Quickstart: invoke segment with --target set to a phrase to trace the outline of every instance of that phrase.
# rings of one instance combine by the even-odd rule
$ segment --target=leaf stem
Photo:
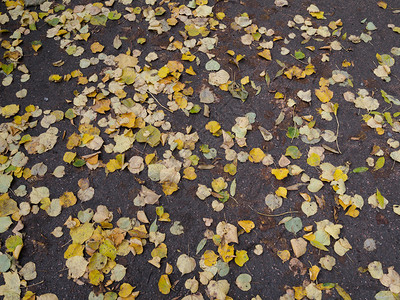
[[[156,97],[150,92],[148,90],[148,92],[157,103],[163,108],[172,113],[174,111],[172,111],[168,108],[166,107],[158,101]]]

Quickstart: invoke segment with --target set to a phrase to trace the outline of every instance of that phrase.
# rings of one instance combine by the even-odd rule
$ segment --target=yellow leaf
[[[170,195],[179,189],[178,185],[176,183],[168,181],[167,181],[162,184],[162,188],[165,195]]]
[[[324,14],[324,12],[322,11],[318,11],[320,12],[311,12],[310,14],[314,17],[318,19],[325,19]]]
[[[246,250],[237,250],[236,252],[236,256],[234,260],[237,265],[241,267],[249,260],[249,258]]]
[[[196,73],[193,69],[191,65],[189,68],[185,70],[186,73],[190,75],[196,75]]]
[[[85,133],[82,137],[82,144],[84,144],[84,145],[88,143],[95,138],[93,137],[95,136]]]
[[[343,299],[344,300],[352,300],[351,296],[341,287],[337,284],[336,283],[335,287],[338,293]]]
[[[247,234],[248,233],[254,228],[255,228],[255,225],[253,221],[249,220],[240,220],[242,221],[238,221],[239,226],[243,228]]]
[[[350,62],[349,62],[345,59],[342,63],[342,67],[349,67],[353,64]]]
[[[92,270],[89,274],[89,282],[93,285],[97,286],[98,284],[99,286],[102,281],[103,283],[104,277],[103,273],[98,270]]]
[[[222,20],[225,16],[226,15],[222,12],[218,12],[216,15],[216,17],[220,20]]]
[[[282,251],[278,251],[277,253],[278,257],[282,260],[282,264],[283,263],[289,260],[290,258],[290,252],[288,250],[284,250]]]
[[[237,173],[237,166],[235,164],[231,163],[230,164],[226,164],[224,167],[224,172],[228,173],[233,176],[234,175]]]
[[[228,262],[232,260],[234,257],[234,246],[231,246],[227,244],[222,245],[221,243],[218,248],[218,253],[219,253],[221,257],[224,262]]]
[[[346,215],[348,215],[354,218],[356,218],[359,214],[360,213],[358,209],[357,211],[357,205],[356,207],[353,203],[353,206],[352,204],[346,213]]]
[[[205,265],[210,267],[216,264],[218,257],[218,256],[214,251],[210,250],[206,250],[203,255]]]
[[[42,44],[42,42],[40,41],[33,41],[31,44],[32,47],[35,52],[36,52],[41,48]]]
[[[205,126],[205,129],[209,130],[211,133],[215,135],[221,128],[221,126],[218,122],[214,121],[212,121],[208,122]]]
[[[145,160],[145,162],[148,166],[151,162],[152,164],[152,162],[156,155],[156,152],[146,155]]]
[[[53,74],[49,76],[49,81],[52,82],[61,82],[61,81],[63,77],[57,74]]]
[[[236,57],[236,62],[238,62],[244,58],[246,56],[244,55],[238,54]],[[248,77],[247,75],[246,77]]]
[[[284,198],[287,198],[287,189],[284,187],[279,187],[275,192],[276,195]]]
[[[74,159],[76,157],[76,153],[72,152],[66,152],[63,157],[63,161],[67,163],[71,163]]]
[[[73,149],[75,147],[79,146],[81,143],[81,138],[77,133],[73,133],[68,139],[67,146],[66,144],[67,149]]]
[[[321,160],[319,155],[315,153],[311,153],[309,157],[307,158],[307,162],[310,166],[314,166],[315,167],[320,165]]]
[[[309,267],[309,272],[310,280],[314,281],[316,280],[318,275],[320,271],[320,268],[317,266],[315,265],[310,268]]]
[[[242,78],[241,81],[240,81],[242,85],[245,85],[250,82],[249,76],[246,76]]]
[[[264,49],[263,51],[258,53],[259,56],[262,57],[267,60],[271,60],[272,59],[270,50],[268,49]]]
[[[179,108],[184,109],[187,107],[188,103],[187,99],[186,98],[182,93],[175,93],[174,95],[174,99],[177,104],[178,104]]]
[[[159,291],[163,294],[169,294],[171,289],[171,284],[168,275],[165,274],[161,276],[159,281],[158,283]]]
[[[70,245],[69,246],[67,249],[64,253],[64,258],[66,259],[70,258],[74,256],[83,256],[83,254],[84,246],[80,244],[76,243],[74,243]]]
[[[334,180],[337,180],[335,181],[342,179],[344,181],[346,181],[348,178],[347,174],[343,173],[344,172],[340,169],[336,169],[333,175]]]
[[[167,247],[165,243],[162,243],[154,249],[152,250],[151,255],[153,257],[165,258],[167,255]]]
[[[249,161],[254,163],[258,163],[261,162],[266,155],[265,154],[260,148],[253,148],[249,153]]]
[[[327,86],[323,86],[319,89],[315,89],[315,93],[318,98],[321,102],[325,103],[329,102],[332,98],[333,96],[333,92],[330,90],[329,90]]]
[[[192,62],[194,59],[195,61],[196,56],[190,53],[192,52],[189,51],[183,54],[182,55],[182,60],[186,60]]]
[[[377,4],[378,6],[384,9],[388,8],[387,7],[387,3],[383,1],[378,1]]]
[[[19,109],[19,105],[13,104],[9,105],[7,105],[3,107],[2,106],[1,112],[2,116],[6,118],[8,118],[18,113]]]
[[[35,294],[31,291],[27,291],[22,299],[23,300],[34,300],[36,299]]]
[[[277,169],[272,169],[271,172],[276,178],[276,179],[281,180],[287,177],[289,173],[289,170],[285,168],[281,168]]]
[[[117,169],[121,169],[122,166],[120,162],[116,159],[111,159],[106,165],[106,166],[108,172],[113,172],[117,170]]]
[[[83,73],[79,70],[75,70],[70,73],[73,78],[79,77],[83,76]]]
[[[374,129],[376,130],[376,131],[378,135],[383,135],[385,131],[384,130],[383,128],[379,127]]]
[[[222,176],[218,178],[213,180],[211,184],[214,191],[218,193],[219,192],[224,189],[227,188],[227,184]]]
[[[170,71],[168,67],[167,66],[163,66],[163,67],[159,69],[158,74],[158,75],[160,78],[164,78],[168,75]]]
[[[226,53],[232,56],[236,55],[234,54],[236,53],[232,50],[228,50]]]
[[[94,53],[98,53],[103,51],[104,48],[105,47],[98,42],[93,43],[90,47],[90,48],[93,54]]]
[[[120,287],[119,293],[118,294],[119,296],[125,298],[123,297],[128,297],[132,292],[134,290],[134,286],[133,288],[129,283],[123,283]]]
[[[298,287],[293,287],[293,288],[295,291],[295,298],[296,300],[300,300],[304,298],[307,294],[307,293],[304,287],[300,286]]]
[[[72,206],[76,204],[77,200],[76,196],[71,192],[66,192],[59,198],[60,202],[60,205],[64,207],[68,207]]]
[[[197,178],[197,176],[195,172],[195,169],[192,167],[189,167],[185,168],[183,172],[184,174],[183,178],[190,180],[193,180]]]
[[[86,223],[78,227],[71,228],[70,233],[73,243],[83,244],[86,241],[91,237],[94,231],[93,224],[89,223]]]

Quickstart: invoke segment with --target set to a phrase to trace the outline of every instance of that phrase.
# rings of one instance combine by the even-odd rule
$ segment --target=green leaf
[[[221,197],[218,198],[219,201],[223,203],[227,202],[229,198],[229,193],[226,191],[222,191],[218,193]]]
[[[114,10],[116,11],[112,11],[108,13],[108,19],[112,20],[116,20],[120,19],[122,15],[120,15],[122,14],[117,12],[119,11]]]
[[[73,109],[69,108],[71,109],[68,109],[65,113],[65,117],[71,120],[75,118],[76,116],[76,115]]]
[[[207,242],[207,239],[205,238],[203,238],[199,243],[197,246],[196,251],[196,255],[201,252],[202,248],[203,249]]]
[[[23,245],[23,241],[21,237],[16,235],[12,236],[11,236],[6,240],[5,245],[7,249],[7,252],[13,252],[16,248],[17,246],[22,245]]]
[[[381,194],[379,190],[377,188],[376,197],[377,198],[379,205],[383,208],[384,206],[384,198]]]
[[[160,131],[155,127],[151,125],[149,125],[139,130],[136,135],[136,140],[139,142],[144,142],[148,143],[151,147],[155,147],[160,143],[161,135]]]
[[[302,155],[297,146],[289,146],[286,150],[285,156],[289,156],[293,159],[299,159]]]
[[[13,63],[11,63],[7,65],[6,64],[2,64],[1,67],[5,74],[6,72],[6,75],[8,75],[14,70],[14,66]]]
[[[299,130],[295,127],[288,127],[288,132],[287,130],[286,136],[292,139],[295,138],[297,138],[299,135]]]
[[[384,115],[385,119],[388,123],[389,124],[392,126],[393,126],[393,120],[390,112],[385,112]]]
[[[268,87],[269,87],[270,83],[271,83],[271,79],[268,73],[266,73],[265,76],[265,80]]]
[[[321,250],[325,251],[329,251],[322,243],[316,240],[312,240],[314,241],[310,241],[310,244],[315,247]]]
[[[384,166],[385,162],[385,158],[384,157],[380,157],[376,162],[374,167],[374,171],[376,171],[380,169]]]
[[[295,50],[295,55],[296,59],[300,60],[305,58],[305,54],[300,50],[296,51]]]
[[[205,154],[210,152],[210,149],[208,145],[206,144],[202,144],[204,145],[201,145],[199,150],[203,153]]]
[[[195,104],[189,112],[193,114],[199,113],[201,111],[201,107],[197,104]]]
[[[103,15],[95,15],[97,16],[92,16],[90,20],[90,22],[91,24],[97,26],[95,25],[100,25],[105,26],[108,19],[107,16]]]
[[[77,167],[81,167],[85,165],[86,163],[86,161],[82,159],[75,159],[74,163],[73,161],[73,166]]]
[[[362,173],[368,171],[369,168],[367,167],[358,167],[352,170],[354,171],[351,172],[356,173]]]
[[[228,89],[234,98],[237,98],[242,100],[242,102],[245,102],[248,96],[248,92],[245,89],[243,85],[240,86],[236,83],[232,81],[228,86]]]
[[[391,95],[387,94],[384,90],[381,90],[381,94],[385,101],[386,102],[390,104],[392,103],[396,105],[400,105],[400,100]],[[395,117],[397,116],[395,113]]]
[[[57,5],[54,9],[54,12],[57,12],[65,10],[65,6],[61,4]]]
[[[3,273],[7,271],[11,266],[11,262],[10,257],[6,254],[1,254],[0,257],[0,272]]]
[[[285,222],[285,227],[288,231],[293,233],[295,234],[301,230],[302,228],[302,222],[300,218],[298,217],[296,217],[289,220],[290,221]]]
[[[149,232],[156,232],[158,230],[157,219],[155,219],[151,225],[149,229]]]
[[[59,18],[54,18],[50,20],[47,22],[47,23],[52,26],[54,27],[55,26],[60,22]]]

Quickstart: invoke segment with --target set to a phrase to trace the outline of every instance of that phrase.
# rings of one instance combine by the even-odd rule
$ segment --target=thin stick
[[[264,216],[271,217],[275,217],[282,216],[288,214],[294,213],[298,213],[300,211],[290,211],[279,214],[264,214],[257,211],[254,211],[258,214]]]
[[[45,282],[44,281],[43,279],[42,281],[41,281],[37,283],[32,284],[25,287],[25,288],[29,288],[33,286],[39,285]]]
[[[157,103],[162,107],[168,111],[172,113],[174,111],[172,111],[160,103],[152,93],[148,91],[148,92]]]
[[[341,155],[342,153],[339,147],[338,138],[339,129],[340,125],[337,115],[337,113],[333,114],[335,115],[336,123],[337,123],[336,138],[336,143],[338,150],[338,151]]]
[[[294,213],[298,213],[300,211],[290,211],[279,214],[264,214],[259,212],[255,210],[249,205],[247,204],[248,207],[255,212],[260,215],[270,217],[275,217],[282,216],[288,214]],[[231,198],[237,203],[239,202],[233,197],[231,195],[230,198]]]

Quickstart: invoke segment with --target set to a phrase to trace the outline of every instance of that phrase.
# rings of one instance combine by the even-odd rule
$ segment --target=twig
[[[148,92],[157,103],[162,107],[168,111],[172,113],[174,111],[172,111],[159,102],[156,98],[152,93],[148,91]]]
[[[71,238],[70,240],[66,241],[68,242],[61,246],[61,248],[62,248],[68,245],[72,240]]]
[[[260,215],[270,217],[275,217],[282,216],[288,214],[294,213],[298,213],[300,211],[292,211],[284,212],[280,214],[267,214],[261,213],[255,210],[249,205],[247,204],[248,207],[255,212]],[[231,195],[230,198],[231,198],[237,203],[239,202],[233,197]]]
[[[32,284],[25,287],[25,288],[29,288],[33,286],[39,285],[45,282],[44,281],[43,279],[42,281],[41,281],[37,283]]]
[[[288,214],[294,213],[298,213],[300,211],[292,211],[284,212],[280,214],[264,214],[257,211],[254,211],[258,214],[264,216],[271,217],[275,217],[282,216]]]
[[[342,154],[342,153],[339,146],[338,140],[338,136],[340,125],[337,115],[337,110],[335,114],[334,113],[337,125],[336,134],[336,145],[339,153]]]

